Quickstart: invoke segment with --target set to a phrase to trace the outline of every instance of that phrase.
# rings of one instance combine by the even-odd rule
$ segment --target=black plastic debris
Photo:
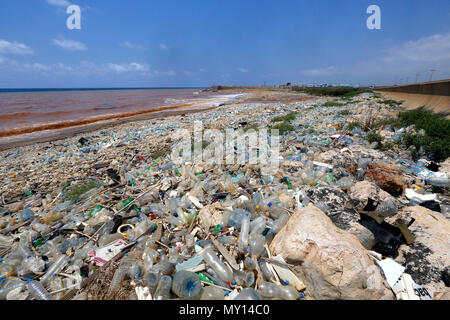
[[[439,203],[433,200],[428,200],[430,201],[425,201],[421,203],[420,202],[420,206],[422,206],[433,211],[441,213],[441,208]]]
[[[78,140],[78,141],[82,146],[86,144],[88,141],[86,138],[83,137]]]
[[[372,249],[373,250],[385,256],[395,258],[398,256],[398,249],[401,245],[406,243],[406,240],[403,235],[400,229],[385,222],[384,221],[380,224],[372,218],[364,214],[361,214],[361,218],[358,222],[368,229],[373,233],[377,242]]]
[[[120,183],[121,179],[120,175],[118,173],[115,169],[109,168],[106,172],[109,177],[114,181],[114,184],[112,186],[118,185]]]

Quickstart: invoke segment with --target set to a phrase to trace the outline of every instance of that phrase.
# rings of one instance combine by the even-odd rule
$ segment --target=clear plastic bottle
[[[212,249],[210,246],[203,251],[203,256],[206,263],[216,272],[220,279],[221,279],[226,282],[231,282],[233,278],[233,273],[218,257]]]
[[[282,214],[278,219],[270,223],[267,223],[270,228],[276,233],[278,233],[281,229],[287,222],[289,220],[289,216],[286,214]]]
[[[241,225],[241,229],[239,234],[238,247],[239,251],[241,252],[245,252],[248,246],[248,242],[250,225],[250,218],[249,216],[245,216],[242,220]]]
[[[202,289],[201,282],[198,275],[192,272],[184,270],[176,272],[173,278],[172,285],[172,290],[180,299],[185,300],[196,300],[200,298],[201,293]]]
[[[266,262],[262,261],[259,264],[260,269],[262,273],[264,280],[269,281],[271,280],[272,276],[272,274],[268,267]]]
[[[255,281],[255,275],[253,271],[250,271],[246,273],[246,286],[250,287],[253,286],[253,285]]]
[[[376,210],[380,215],[384,217],[388,217],[394,215],[398,212],[398,208],[396,204],[393,200],[389,199],[387,199],[378,204],[378,205],[376,208]]]
[[[50,280],[53,274],[60,272],[67,264],[68,262],[68,258],[65,254],[61,254],[58,258],[42,277],[40,281],[42,285],[46,286]]]
[[[247,210],[241,209],[235,209],[229,214],[227,226],[232,227],[233,227],[238,230],[240,230],[242,221],[245,216],[249,216],[250,214]]]
[[[220,288],[213,286],[206,286],[203,290],[200,300],[224,300],[225,294],[224,290]]]
[[[262,296],[268,298],[277,298],[285,300],[295,300],[299,298],[299,294],[296,289],[292,286],[291,285],[283,286],[277,285],[269,282],[263,281],[265,282],[261,282],[258,286],[258,292]]]
[[[154,295],[154,300],[166,300],[170,299],[170,292],[172,285],[172,278],[169,276],[165,275],[160,278],[157,288]]]
[[[125,257],[118,268],[116,270],[112,279],[109,289],[109,294],[113,294],[117,292],[120,288],[121,284],[128,272],[130,267],[131,267],[131,263],[130,259],[126,259],[129,257]]]
[[[356,181],[353,176],[348,175],[343,177],[337,181],[337,184],[342,190],[347,191],[356,183]]]
[[[2,283],[2,287],[0,289],[0,300],[5,300],[9,292],[18,288],[24,287],[28,284],[27,283],[18,278],[14,277],[11,277],[3,281],[6,283]]]
[[[255,270],[256,266],[255,262],[249,257],[247,256],[244,260],[244,265],[245,269],[250,271]]]
[[[41,283],[35,280],[29,280],[28,285],[28,290],[31,296],[38,300],[53,300],[49,292],[45,289]]]
[[[426,179],[425,178],[425,182],[433,186],[446,188],[450,187],[450,179],[446,177],[430,177]]]
[[[245,288],[241,290],[241,292],[236,297],[234,300],[262,300],[261,296],[260,295],[255,289],[251,288]]]
[[[251,254],[256,256],[257,258],[261,255],[264,250],[265,240],[266,240],[264,236],[260,234],[253,237],[251,237],[249,241],[249,245],[250,251]]]
[[[250,239],[262,234],[266,227],[266,219],[262,217],[257,217],[259,218],[255,219],[254,223],[251,224],[251,229],[249,237]]]

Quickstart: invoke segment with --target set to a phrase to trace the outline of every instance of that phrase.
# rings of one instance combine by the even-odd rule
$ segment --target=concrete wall
[[[409,85],[389,87],[379,87],[375,88],[375,91],[381,94],[385,98],[404,102],[402,106],[406,109],[414,109],[424,107],[434,112],[442,114],[448,118],[450,118],[450,79],[438,81]]]

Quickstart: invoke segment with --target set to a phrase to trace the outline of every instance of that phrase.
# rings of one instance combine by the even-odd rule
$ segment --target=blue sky
[[[0,0],[0,88],[84,87],[209,86],[215,84],[251,85],[291,83],[313,83],[386,84],[415,82],[417,73],[419,81],[429,80],[431,69],[435,69],[433,79],[450,78],[450,0],[397,0],[393,1],[363,0],[257,0],[176,0],[153,1],[149,0]],[[81,6],[81,30],[68,30],[66,8],[69,3]],[[370,30],[366,27],[367,7],[374,4],[381,8],[381,30]]]

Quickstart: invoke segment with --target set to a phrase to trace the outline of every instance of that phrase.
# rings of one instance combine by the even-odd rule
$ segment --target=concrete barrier
[[[450,118],[450,79],[409,85],[386,87],[378,87],[374,89],[374,91],[381,94],[385,99],[391,99],[399,101],[403,101],[402,107],[408,110],[424,107],[436,113],[438,113]]]

